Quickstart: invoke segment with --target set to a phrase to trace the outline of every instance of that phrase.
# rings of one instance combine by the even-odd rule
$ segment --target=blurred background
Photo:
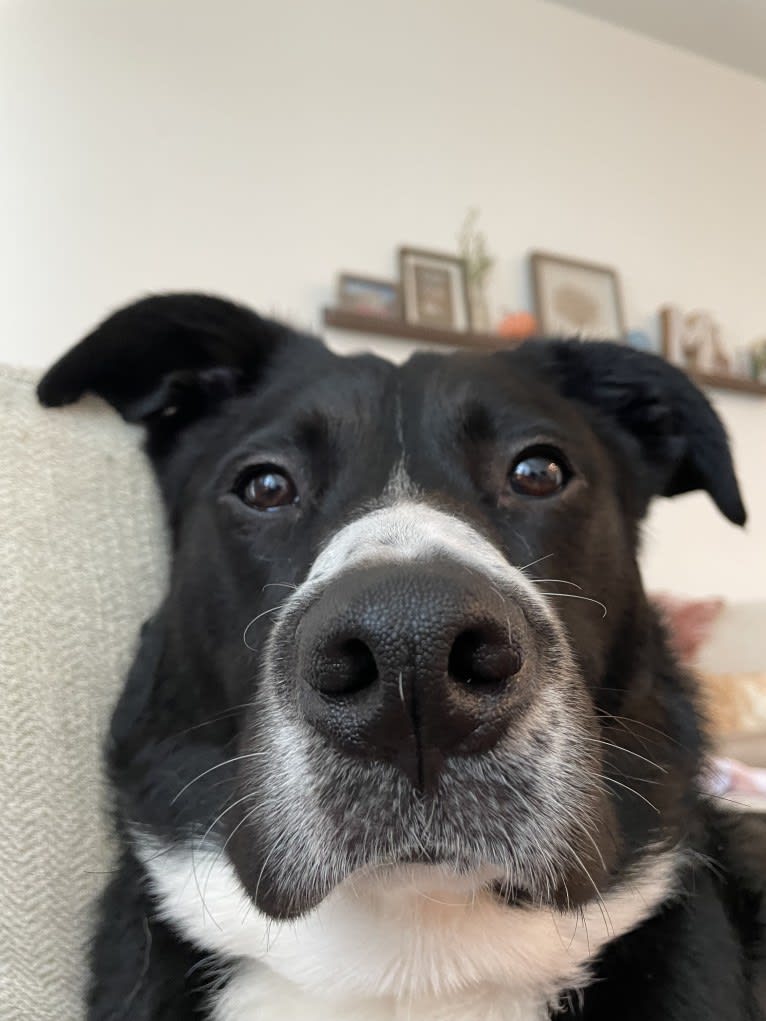
[[[643,562],[648,588],[677,596],[682,613],[706,605],[699,619],[734,615],[710,669],[751,673],[766,666],[760,622],[766,622],[766,387],[747,358],[765,338],[766,8],[746,0],[389,0],[384,4],[352,0],[258,2],[253,0],[8,0],[0,5],[0,182],[5,220],[0,239],[0,361],[43,368],[112,308],[148,291],[183,288],[219,292],[323,333],[338,351],[369,347],[396,360],[429,341],[415,333],[326,327],[323,310],[338,304],[338,273],[395,280],[400,245],[458,255],[460,228],[471,208],[493,262],[484,280],[485,332],[495,330],[506,312],[536,311],[529,254],[541,250],[613,268],[622,294],[622,327],[641,345],[661,350],[661,307],[704,311],[715,341],[713,368],[720,374],[737,372],[753,386],[709,385],[708,392],[730,431],[750,518],[744,532],[727,524],[700,493],[657,504],[646,526]]]

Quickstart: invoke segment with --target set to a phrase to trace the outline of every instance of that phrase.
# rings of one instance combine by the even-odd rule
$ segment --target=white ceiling
[[[562,5],[680,47],[716,61],[766,79],[766,0],[552,0]]]

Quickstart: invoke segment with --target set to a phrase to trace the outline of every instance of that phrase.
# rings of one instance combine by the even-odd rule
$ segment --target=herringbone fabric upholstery
[[[110,711],[134,647],[138,626],[158,602],[166,564],[161,512],[140,448],[140,431],[125,426],[109,408],[93,400],[70,409],[46,411],[36,405],[33,374],[0,369],[0,1015],[4,1021],[66,1021],[83,1016],[84,951],[88,941],[91,904],[111,863],[101,767],[101,747]]]

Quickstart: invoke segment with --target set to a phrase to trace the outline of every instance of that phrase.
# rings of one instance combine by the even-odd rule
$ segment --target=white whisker
[[[633,794],[648,805],[654,811],[659,815],[661,814],[659,809],[655,805],[633,788],[611,777],[600,774],[600,779],[606,782],[613,783],[627,791]]]
[[[268,614],[277,612],[282,609],[282,608],[290,597],[288,596],[275,606],[263,611],[250,620],[243,632],[243,641],[245,645],[250,651],[257,652],[258,650],[252,647],[247,640],[247,636],[250,629],[257,621]]]
[[[607,608],[605,604],[598,600],[592,598],[571,593],[542,592],[539,594],[546,596],[577,599],[598,605],[603,611],[602,619],[606,617],[607,613]]]
[[[522,567],[518,568],[522,572],[551,557],[554,556],[554,553],[549,553],[533,561]]]
[[[607,747],[613,748],[619,752],[623,752],[641,760],[663,773],[667,773],[667,769],[650,759],[631,750],[611,742],[605,741],[600,739],[584,737],[580,739],[587,743],[597,743]]]
[[[533,583],[558,583],[572,586],[576,588],[580,591],[582,591],[582,587],[573,582],[557,578],[532,578],[528,579]]]
[[[267,755],[269,753],[261,751],[237,756],[216,764],[199,774],[178,791],[174,798],[170,801],[171,806],[196,782],[212,772],[238,761],[256,758]]]

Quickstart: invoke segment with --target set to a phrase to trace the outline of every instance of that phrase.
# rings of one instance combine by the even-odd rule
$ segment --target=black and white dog
[[[145,629],[107,740],[122,860],[103,898],[92,955],[91,1019],[251,1021],[426,1021],[539,1021],[544,1018],[742,1021],[766,1017],[766,827],[761,819],[719,812],[698,790],[705,747],[692,681],[678,668],[643,591],[636,560],[640,524],[652,497],[703,488],[731,522],[746,519],[722,426],[705,398],[679,369],[617,344],[540,341],[489,356],[418,354],[400,368],[372,356],[340,358],[311,338],[224,300],[195,294],[149,297],[113,315],[51,369],[38,388],[43,404],[63,406],[92,391],[147,429],[147,447],[166,505],[174,552],[168,597]]]

